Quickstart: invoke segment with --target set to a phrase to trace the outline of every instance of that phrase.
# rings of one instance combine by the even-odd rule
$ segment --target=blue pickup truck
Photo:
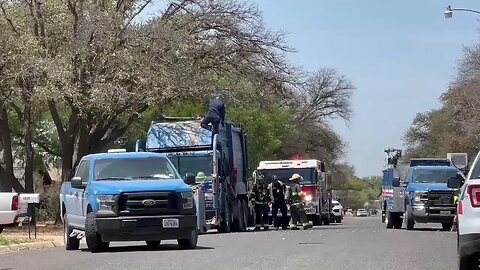
[[[382,196],[382,220],[386,225],[387,229],[393,228],[400,229],[404,223],[407,230],[413,230],[415,223],[441,223],[444,230],[450,230],[453,224],[453,220],[456,213],[456,205],[455,198],[457,191],[447,187],[447,183],[450,178],[455,177],[462,172],[449,159],[423,158],[411,159],[404,181],[399,180],[402,178],[397,163],[401,155],[401,150],[393,149],[384,150],[389,155],[387,164],[383,173]]]
[[[147,247],[154,248],[159,246],[161,240],[177,240],[181,249],[192,249],[196,248],[198,237],[198,232],[195,201],[191,187],[184,182],[171,162],[164,154],[143,152],[130,152],[128,153],[105,153],[88,155],[82,158],[71,181],[62,184],[60,195],[60,204],[64,228],[64,238],[66,250],[75,250],[79,248],[80,240],[85,237],[88,248],[91,252],[100,252],[108,249],[110,241],[146,241]]]

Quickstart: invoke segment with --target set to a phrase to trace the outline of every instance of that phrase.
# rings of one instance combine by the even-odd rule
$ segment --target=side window
[[[75,175],[77,177],[81,177],[84,182],[88,181],[89,175],[89,173],[90,161],[84,160],[85,161],[81,161],[78,167],[77,171]]]

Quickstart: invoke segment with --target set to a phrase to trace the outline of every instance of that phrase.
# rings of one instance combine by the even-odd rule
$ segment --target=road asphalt
[[[148,269],[195,269],[206,270],[247,269],[257,270],[264,269],[308,269],[337,270],[341,269],[364,270],[386,269],[391,270],[449,270],[456,269],[456,233],[441,231],[441,226],[434,224],[418,225],[416,231],[396,230],[387,230],[377,217],[347,217],[342,224],[315,227],[310,230],[253,232],[200,235],[197,250],[179,250],[175,241],[164,241],[158,250],[148,250],[143,243],[114,243],[106,253],[92,254],[86,250],[84,244],[79,251],[67,251],[62,247],[15,252],[0,255],[0,270],[9,269],[47,270],[62,269],[86,269],[90,270],[129,269],[139,270]]]

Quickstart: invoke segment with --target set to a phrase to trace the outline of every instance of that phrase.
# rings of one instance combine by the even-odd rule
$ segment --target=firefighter
[[[267,185],[265,184],[263,176],[259,176],[256,180],[254,187],[253,185],[251,200],[254,205],[255,213],[255,230],[258,231],[262,226],[267,231],[269,226],[268,221],[269,206],[270,198]]]
[[[209,130],[212,130],[213,134],[219,134],[219,126],[220,124],[224,125],[225,117],[225,107],[224,102],[225,98],[224,94],[220,92],[216,94],[216,98],[212,100],[209,104],[208,108],[208,112],[207,114],[201,123],[202,127]],[[211,127],[208,125],[211,124]]]
[[[302,221],[303,229],[307,229],[311,227],[308,221],[304,208],[304,204],[302,196],[301,187],[299,183],[303,178],[298,174],[293,174],[289,180],[292,182],[288,188],[287,187],[287,192],[286,197],[287,201],[290,205],[291,216],[290,227],[291,230],[297,230],[297,223]]]
[[[274,174],[273,180],[268,186],[271,200],[272,204],[272,216],[274,219],[274,226],[277,230],[281,224],[283,230],[287,229],[288,220],[287,211],[287,207],[286,203],[285,198],[286,187],[282,181],[278,180]],[[279,218],[277,215],[279,209],[283,217]]]

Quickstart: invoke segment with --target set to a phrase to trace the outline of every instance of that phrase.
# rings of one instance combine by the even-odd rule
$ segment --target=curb
[[[50,248],[56,247],[63,246],[63,244],[59,242],[55,241],[44,241],[40,242],[32,242],[28,243],[14,244],[7,246],[0,246],[0,254],[14,251],[29,250],[33,249]]]

